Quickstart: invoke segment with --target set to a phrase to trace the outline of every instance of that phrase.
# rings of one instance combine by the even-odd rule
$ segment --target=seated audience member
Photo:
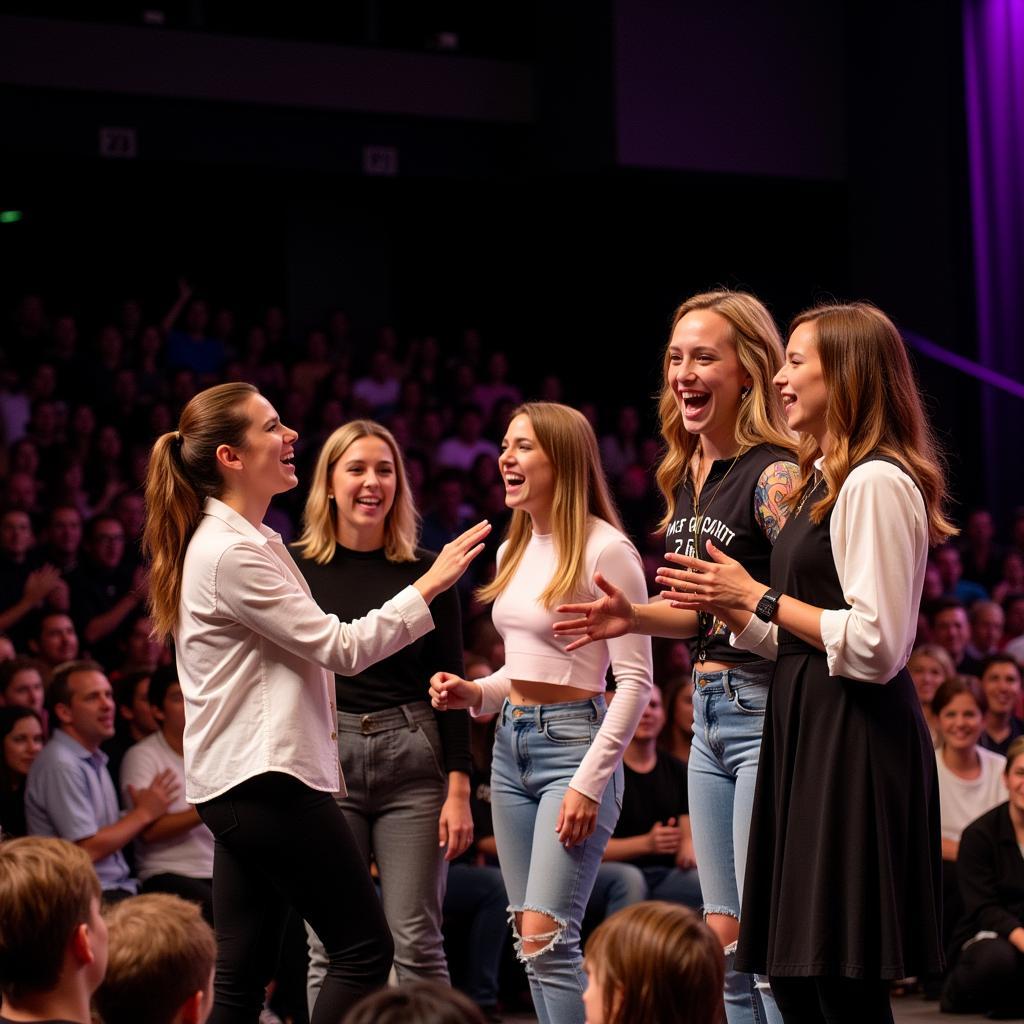
[[[58,569],[51,565],[34,566],[30,558],[34,537],[31,520],[27,512],[9,508],[0,515],[0,630],[9,634],[17,648],[23,648],[28,638],[28,621],[31,613],[45,607],[67,609],[67,587]]]
[[[945,597],[959,601],[966,606],[970,606],[974,601],[987,599],[988,594],[984,587],[976,581],[964,579],[962,560],[959,550],[950,542],[936,548],[933,554],[933,559],[939,570],[943,586],[943,593]]]
[[[0,663],[0,706],[18,706],[31,708],[42,716],[45,702],[45,692],[43,676],[46,670],[44,665],[32,658],[18,657]]]
[[[45,541],[35,554],[35,562],[44,564],[49,563],[66,575],[77,566],[79,557],[83,531],[82,515],[74,505],[58,504],[50,508],[45,534]]]
[[[983,661],[980,680],[981,687],[987,706],[983,730],[979,743],[986,749],[1005,756],[1010,743],[1019,736],[1024,735],[1024,723],[1015,713],[1021,696],[1022,686],[1020,667],[1014,658],[1005,654],[994,654]]]
[[[932,738],[933,746],[938,747],[941,743],[937,719],[932,708],[932,701],[937,690],[944,683],[955,678],[956,674],[951,657],[943,647],[933,643],[925,643],[917,646],[911,655],[907,667],[911,675],[924,717]]]
[[[1004,601],[1003,606],[1005,617],[1005,626],[1004,635],[1007,639],[1002,652],[1013,656],[1020,664],[1024,664],[1024,592],[1008,596]]]
[[[586,946],[584,968],[590,978],[583,998],[588,1024],[719,1024],[723,1019],[724,958],[720,942],[692,909],[665,901],[636,903],[605,920],[591,936]]]
[[[932,617],[932,639],[946,650],[952,660],[957,673],[962,675],[977,676],[981,666],[980,660],[971,656],[967,651],[970,635],[969,619],[965,606],[958,600],[946,598],[936,604]]]
[[[55,611],[44,611],[36,620],[33,634],[29,640],[28,646],[33,655],[41,662],[49,673],[59,665],[75,659],[79,652],[79,640],[73,621],[66,613]]]
[[[969,511],[966,517],[960,547],[964,575],[970,580],[974,580],[990,591],[1000,578],[1002,563],[1005,552],[1004,548],[995,543],[995,526],[991,512],[984,508],[974,508]]]
[[[482,436],[484,421],[480,408],[473,404],[467,403],[460,408],[457,415],[456,435],[443,440],[437,449],[436,462],[440,467],[458,470],[468,474],[478,456],[485,455],[497,461],[498,451],[494,443]]]
[[[27,833],[24,804],[25,786],[29,769],[43,747],[43,731],[41,717],[32,708],[17,706],[0,707],[0,791],[0,838],[23,836]]]
[[[117,899],[135,893],[138,883],[132,878],[122,849],[165,812],[178,793],[173,773],[166,771],[157,774],[146,787],[132,792],[134,809],[121,818],[115,791],[100,744],[114,734],[114,704],[110,684],[97,663],[79,660],[62,665],[54,674],[48,689],[48,704],[54,729],[52,737],[31,767],[26,788],[26,817],[30,834],[61,837],[79,845],[91,857],[107,899]]]
[[[84,646],[97,660],[106,665],[116,664],[118,656],[116,634],[128,617],[144,605],[147,589],[145,572],[125,558],[125,531],[121,521],[111,514],[93,516],[87,525],[82,561],[68,579],[71,592],[71,616],[81,629]]]
[[[624,783],[622,810],[613,835],[608,843],[588,907],[588,917],[609,916],[624,907],[645,899],[661,899],[694,907],[700,907],[701,898],[688,817],[686,765],[657,748],[657,739],[665,720],[660,688],[654,684],[649,701],[623,757]]]
[[[1020,856],[1024,845],[1024,736],[1013,741],[1008,750],[1004,777],[1010,799],[991,810],[964,829],[956,867],[964,910],[953,936],[950,953],[951,968],[942,994],[941,1009],[951,1013],[988,1013],[994,1018],[1024,1018],[1024,857]]]
[[[933,699],[932,707],[938,721],[941,745],[936,751],[939,792],[944,906],[943,911],[943,940],[947,945],[962,909],[956,875],[956,862],[962,833],[969,824],[1005,799],[1004,770],[1005,758],[977,745],[984,727],[985,698],[961,678],[941,684]]]
[[[438,982],[425,980],[409,983],[400,987],[383,989],[366,996],[348,1011],[340,1024],[485,1024],[485,1020],[478,1008],[460,992]]]
[[[151,675],[161,663],[165,649],[164,645],[153,637],[153,621],[143,609],[131,616],[123,625],[119,633],[118,642],[121,658],[117,668],[112,673],[112,678],[141,671]]]
[[[27,837],[0,844],[0,989],[3,995],[1,1011],[2,1020],[51,1024],[91,1024],[90,999],[103,977],[107,960],[107,929],[100,912],[100,886],[88,856],[82,850],[62,840]]]
[[[109,935],[109,949],[106,975],[95,995],[95,1004],[105,1024],[202,1024],[212,1009],[212,986],[216,947],[212,930],[195,905],[173,895],[153,893],[128,899],[106,909],[104,913]]]
[[[943,859],[952,862],[956,860],[960,836],[966,826],[1005,798],[1004,771],[1005,757],[979,746],[987,706],[984,696],[962,680],[955,679],[939,686],[931,704],[937,717],[942,743],[936,754],[939,784]]]
[[[668,678],[664,690],[664,701],[666,721],[657,739],[658,748],[685,764],[689,761],[693,732],[693,680],[691,674],[678,673]]]
[[[117,792],[121,794],[121,765],[126,754],[134,745],[157,731],[158,723],[153,713],[148,696],[151,672],[135,671],[113,681],[113,690],[116,707],[114,736],[102,744],[102,748],[108,759],[108,770]]]
[[[970,631],[970,640],[966,652],[972,657],[980,661],[1000,650],[1005,626],[1005,617],[1001,606],[993,600],[979,600],[972,605],[969,613]]]
[[[121,787],[125,808],[133,808],[132,793],[144,788],[152,778],[164,772],[173,773],[179,792],[164,813],[136,837],[136,867],[143,891],[172,893],[200,904],[205,917],[212,922],[212,882],[214,839],[193,806],[185,802],[184,791],[183,737],[185,721],[184,700],[178,680],[176,665],[159,669],[148,682],[148,701],[159,728],[126,751],[121,769]]]
[[[1000,578],[991,591],[993,600],[998,601],[1006,611],[1005,604],[1008,598],[1018,595],[1024,595],[1024,557],[1018,551],[1012,550],[1004,554]],[[1007,629],[1007,636],[1016,636],[1020,633],[1011,633]]]

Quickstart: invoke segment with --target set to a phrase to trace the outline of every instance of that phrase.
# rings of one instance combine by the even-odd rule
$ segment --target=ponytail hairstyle
[[[245,403],[259,391],[251,384],[236,382],[218,385],[202,391],[190,400],[181,414],[178,430],[163,434],[157,440],[150,455],[145,488],[146,520],[143,535],[143,549],[150,562],[149,606],[156,636],[163,639],[171,634],[178,620],[183,563],[187,546],[201,518],[205,498],[220,496],[225,484],[217,466],[216,450],[221,445],[243,448],[249,420],[244,411]]]
[[[824,424],[832,440],[829,454],[823,458],[822,471],[828,492],[809,508],[810,520],[819,524],[835,503],[840,490],[852,467],[874,452],[898,461],[917,485],[925,504],[930,545],[939,545],[958,532],[945,514],[948,496],[943,463],[923,406],[906,348],[896,326],[881,310],[869,303],[823,305],[806,310],[793,320],[789,334],[805,322],[814,325],[818,355],[828,395]],[[814,485],[814,463],[822,454],[813,436],[803,435],[798,451],[803,483],[789,498],[794,508]]]
[[[720,290],[694,295],[681,304],[674,313],[663,365],[663,382],[658,406],[662,435],[667,449],[656,471],[656,481],[666,502],[666,511],[658,529],[665,529],[672,520],[675,491],[688,472],[693,455],[699,444],[699,435],[686,431],[677,396],[667,380],[671,359],[670,345],[675,329],[684,316],[695,310],[709,310],[724,318],[730,325],[731,336],[740,364],[751,379],[750,392],[739,401],[734,436],[740,451],[764,443],[791,450],[795,447],[795,438],[788,428],[780,397],[772,382],[784,359],[782,339],[772,316],[760,300],[748,293]]]
[[[555,571],[537,600],[546,608],[578,592],[583,581],[585,552],[590,516],[604,520],[622,533],[622,526],[603,471],[597,441],[590,423],[580,411],[562,404],[545,402],[524,403],[513,411],[511,419],[523,414],[529,418],[539,446],[551,462],[554,473],[554,491],[552,507],[552,530],[557,559]],[[514,509],[507,533],[508,546],[494,581],[476,591],[479,601],[492,602],[503,592],[515,574],[532,534],[531,518],[525,510]]]

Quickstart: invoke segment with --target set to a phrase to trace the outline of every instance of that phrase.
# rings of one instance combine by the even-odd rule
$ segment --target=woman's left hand
[[[664,556],[667,560],[683,568],[659,567],[655,580],[659,586],[667,588],[660,596],[676,608],[695,611],[700,610],[734,612],[741,611],[752,612],[768,588],[751,577],[739,562],[726,555],[709,540],[706,546],[711,562],[669,552]]]
[[[560,842],[567,848],[578,844],[595,832],[599,803],[569,787],[566,792],[560,808],[556,829]]]
[[[446,799],[441,809],[438,827],[439,846],[447,848],[443,859],[451,862],[468,849],[473,840],[474,829],[469,799],[450,795]]]

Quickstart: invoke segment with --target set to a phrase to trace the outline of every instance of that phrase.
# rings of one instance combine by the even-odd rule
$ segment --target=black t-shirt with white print
[[[692,485],[687,475],[676,490],[673,518],[666,531],[666,551],[709,560],[705,541],[710,540],[729,557],[739,561],[753,578],[768,585],[771,550],[781,526],[770,499],[772,489],[784,484],[790,492],[799,476],[795,453],[776,446],[761,444],[748,449],[737,457],[714,461],[704,484],[695,510]],[[729,643],[729,632],[725,624],[716,619],[706,624],[706,634],[703,646],[707,660],[731,663],[748,663],[762,659],[760,655],[732,647]],[[701,644],[696,640],[692,645],[695,655]]]

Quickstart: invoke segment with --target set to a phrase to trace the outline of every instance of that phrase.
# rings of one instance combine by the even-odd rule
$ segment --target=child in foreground
[[[586,946],[584,967],[590,979],[584,997],[587,1024],[624,1024],[641,1020],[653,1024],[718,1024],[723,1018],[723,989],[724,959],[721,946],[709,928],[694,911],[684,906],[661,901],[639,902],[609,917],[593,932]]]

